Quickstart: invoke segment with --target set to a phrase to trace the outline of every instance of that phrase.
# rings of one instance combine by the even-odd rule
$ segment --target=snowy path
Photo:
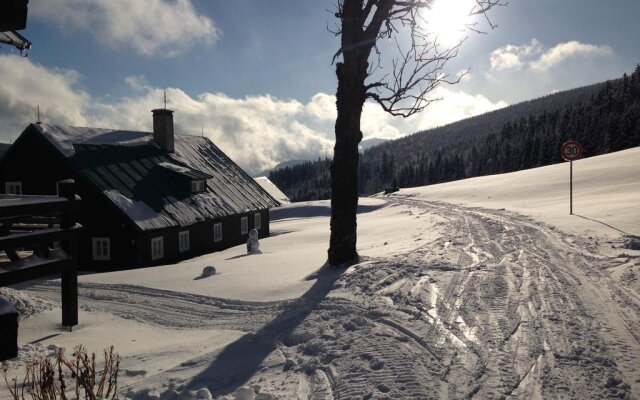
[[[640,374],[640,339],[637,334],[640,318],[638,297],[615,282],[602,270],[613,261],[585,250],[584,244],[573,244],[578,241],[523,217],[505,212],[463,208],[441,203],[429,203],[406,198],[392,200],[447,217],[450,246],[444,247],[444,243],[426,245],[396,264],[415,266],[416,270],[410,277],[405,277],[407,289],[426,272],[435,282],[441,297],[433,312],[433,293],[423,293],[422,305],[412,292],[396,291],[394,302],[406,304],[419,310],[423,316],[410,323],[415,330],[423,330],[436,341],[444,339],[455,355],[451,360],[451,370],[446,379],[449,384],[449,396],[455,398],[474,393],[481,398],[509,395],[522,398],[558,396],[573,398],[599,398],[623,396],[630,392],[622,381],[632,386],[634,396],[638,397]],[[406,275],[407,271],[396,271],[390,264],[389,275]],[[359,276],[361,286],[367,278]]]
[[[131,394],[146,388],[161,394],[169,380],[182,389],[209,388],[214,395],[230,394],[242,386],[258,385],[278,398],[344,399],[377,398],[417,398],[421,399],[494,398],[640,398],[640,298],[635,290],[611,279],[608,271],[626,263],[640,263],[639,258],[611,258],[597,254],[597,247],[586,238],[568,236],[551,227],[507,211],[467,208],[394,195],[387,198],[388,203],[402,206],[417,221],[432,221],[405,227],[415,242],[414,250],[392,256],[369,256],[364,248],[361,262],[342,273],[321,271],[313,287],[298,300],[265,303],[236,301],[124,284],[81,283],[80,304],[83,309],[101,311],[148,324],[185,329],[232,329],[250,333],[223,349],[208,353],[135,383]],[[29,288],[28,292],[57,301],[59,289],[51,282]]]
[[[82,310],[108,312],[123,318],[164,327],[199,329],[225,329],[249,331],[270,321],[278,314],[279,305],[287,302],[262,303],[230,300],[131,285],[119,284],[79,283],[79,304]],[[30,293],[58,302],[60,289],[57,281],[49,281],[29,288]]]
[[[316,351],[311,358],[331,366],[334,373],[333,395],[337,398],[354,398],[370,393],[372,397],[409,398],[572,398],[591,399],[640,397],[640,342],[636,332],[640,322],[639,301],[635,294],[612,280],[604,270],[618,262],[587,250],[591,245],[521,216],[503,211],[462,208],[443,203],[432,203],[406,198],[391,197],[388,201],[414,207],[416,218],[445,217],[449,222],[439,227],[442,239],[423,244],[416,250],[391,258],[371,258],[347,271],[336,283],[325,307],[310,315],[301,329],[310,331],[321,327],[333,333],[326,338],[314,338],[311,342]],[[329,313],[334,297],[342,297],[361,307],[346,315]]]

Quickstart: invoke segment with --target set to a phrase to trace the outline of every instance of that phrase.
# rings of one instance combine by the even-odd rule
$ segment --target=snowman
[[[261,253],[259,249],[258,232],[256,229],[252,229],[249,233],[249,236],[247,242],[247,254],[257,254]]]

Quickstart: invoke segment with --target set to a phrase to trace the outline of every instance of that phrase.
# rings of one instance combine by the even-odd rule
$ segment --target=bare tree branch
[[[367,97],[373,99],[387,112],[395,116],[408,117],[423,110],[436,99],[427,97],[428,93],[432,91],[441,84],[454,84],[459,82],[466,72],[460,75],[455,79],[450,79],[444,71],[447,62],[456,57],[461,43],[451,48],[442,51],[438,50],[436,42],[421,46],[412,46],[398,58],[393,61],[391,78],[366,85]]]
[[[357,49],[367,54],[376,53],[377,61],[369,65],[367,72],[370,78],[378,71],[383,70],[382,54],[377,44],[379,39],[397,37],[400,32],[408,31],[411,43],[408,48],[403,50],[396,42],[397,56],[393,58],[391,71],[364,86],[367,91],[366,96],[380,104],[385,111],[393,115],[400,115],[407,117],[421,111],[435,100],[425,98],[429,93],[441,84],[454,84],[459,82],[466,72],[454,79],[449,79],[445,72],[445,67],[448,61],[456,57],[464,39],[449,48],[443,48],[439,45],[437,36],[426,31],[429,22],[420,11],[430,9],[434,0],[359,0],[362,5],[359,21],[361,30],[358,41],[340,47],[331,60],[332,65],[347,51]],[[490,30],[498,26],[488,18],[487,12],[496,6],[505,6],[509,3],[504,0],[477,0],[467,15],[472,16],[483,15]],[[482,34],[487,33],[474,22],[460,28]],[[339,19],[344,17],[343,8],[345,0],[338,0],[335,13]],[[343,34],[342,30],[332,31],[337,35]]]

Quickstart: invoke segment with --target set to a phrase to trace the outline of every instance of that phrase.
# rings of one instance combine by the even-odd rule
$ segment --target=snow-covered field
[[[391,195],[362,199],[358,221],[360,262],[345,270],[323,269],[329,232],[329,202],[297,203],[272,212],[272,237],[261,240],[262,254],[246,256],[244,245],[173,265],[80,277],[80,325],[70,332],[60,329],[59,282],[43,280],[0,291],[17,303],[24,316],[20,324],[21,357],[5,363],[10,374],[19,375],[25,358],[54,352],[59,346],[70,349],[81,342],[94,352],[113,344],[123,357],[120,385],[124,396],[141,399],[208,398],[252,399],[287,398],[337,399],[350,398],[573,398],[577,399],[640,398],[640,152],[640,148],[574,162],[574,216],[568,216],[568,164],[406,190]],[[201,277],[205,266],[215,266],[217,275]]]

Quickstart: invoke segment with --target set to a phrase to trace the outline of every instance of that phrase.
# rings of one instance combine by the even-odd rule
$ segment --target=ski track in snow
[[[230,300],[124,284],[79,283],[79,307],[88,311],[102,311],[111,313],[120,317],[160,326],[189,329],[227,329],[249,331],[270,321],[287,302],[262,303]],[[53,301],[59,301],[59,284],[54,281],[48,281],[29,289],[30,292]]]
[[[365,258],[335,280],[329,294],[308,307],[304,300],[267,303],[240,302],[128,285],[80,284],[80,307],[108,312],[147,323],[186,329],[218,328],[260,333],[265,341],[273,342],[283,361],[279,367],[299,376],[298,386],[281,385],[279,395],[317,399],[410,398],[414,399],[503,398],[523,399],[560,398],[573,399],[640,398],[640,299],[637,294],[612,280],[604,270],[622,262],[593,253],[579,241],[529,218],[505,211],[467,208],[391,195],[387,201],[409,206],[417,213],[436,215],[445,221],[436,226],[442,237],[396,257]],[[214,396],[230,393],[242,385],[265,384],[265,376],[273,367],[256,368],[249,380],[206,383]],[[266,331],[262,328],[284,313],[293,314],[305,312],[304,320],[281,331],[281,323]],[[57,302],[60,291],[53,282],[31,287],[29,292]],[[155,383],[172,377],[172,370],[154,377]],[[213,353],[192,364],[197,365],[212,363]],[[152,383],[143,379],[133,386],[139,391]],[[278,381],[267,385],[277,398]],[[180,383],[190,389],[187,378]]]

